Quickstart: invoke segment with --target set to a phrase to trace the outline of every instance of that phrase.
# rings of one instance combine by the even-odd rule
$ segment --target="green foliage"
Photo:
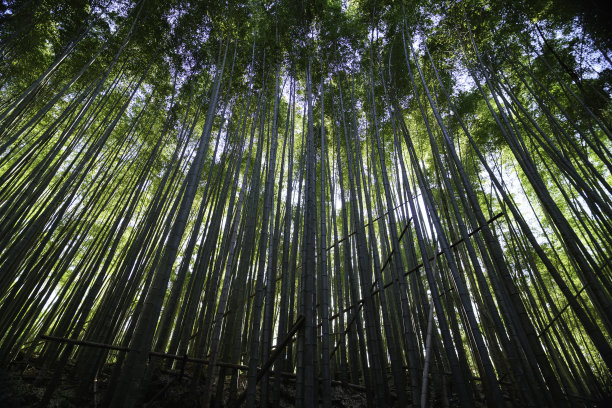
[[[500,403],[505,396],[530,406],[564,404],[576,385],[587,398],[600,399],[609,389],[610,287],[612,244],[611,69],[604,24],[586,15],[583,6],[560,0],[524,1],[264,1],[123,0],[11,1],[0,2],[0,330],[0,361],[8,362],[39,332],[137,348],[116,371],[108,398],[129,406],[145,370],[149,349],[211,360],[204,383],[209,395],[216,361],[249,365],[249,405],[272,388],[268,372],[257,389],[257,368],[299,316],[305,315],[296,344],[280,355],[274,372],[299,372],[297,386],[305,404],[320,375],[331,388],[331,378],[365,383],[372,407],[391,401],[386,368],[391,368],[394,391],[418,406],[422,371],[431,367],[435,404],[455,396],[466,406]],[[66,349],[87,386],[112,357],[101,350]],[[45,367],[63,368],[62,347],[35,347]],[[435,347],[427,352],[426,337],[431,324]],[[436,382],[450,370],[449,382]],[[435,248],[443,253],[428,260]]]

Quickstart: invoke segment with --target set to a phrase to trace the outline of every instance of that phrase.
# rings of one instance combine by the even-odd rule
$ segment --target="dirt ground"
[[[149,408],[163,408],[167,407],[194,408],[201,407],[200,398],[203,389],[203,385],[193,386],[190,373],[187,369],[181,379],[178,371],[165,371],[153,375],[149,384],[144,390],[143,397],[138,406]],[[35,366],[18,363],[7,367],[0,368],[0,408],[34,408],[38,406],[49,381],[45,378],[40,379],[40,372]],[[62,378],[59,386],[53,394],[48,407],[53,408],[97,408],[102,406],[103,396],[107,386],[108,374],[104,372],[95,384],[95,393],[93,383],[87,395],[79,395],[79,382],[70,375],[70,366]],[[332,385],[332,406],[339,408],[366,408],[366,397],[364,392],[339,385]],[[293,379],[285,379],[281,385],[279,404],[273,408],[293,407],[295,403],[295,385]],[[213,402],[210,406],[226,407],[230,397],[227,385],[224,389],[223,403],[217,405]],[[246,389],[246,377],[242,377],[239,381],[239,393]],[[270,395],[274,389],[274,384],[271,380]],[[229,383],[231,377],[227,376],[225,383]]]

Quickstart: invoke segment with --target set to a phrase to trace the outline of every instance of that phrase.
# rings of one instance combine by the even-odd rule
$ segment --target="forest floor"
[[[205,408],[200,402],[204,388],[202,378],[195,386],[193,381],[194,367],[186,367],[183,373],[179,370],[163,370],[153,375],[144,390],[141,401],[137,404],[137,408]],[[43,374],[34,361],[31,365],[22,361],[13,363],[8,367],[0,367],[0,408],[38,408],[50,381],[49,374]],[[80,381],[72,373],[72,367],[69,363],[47,407],[52,408],[96,408],[104,406],[104,396],[113,367],[109,365],[100,374],[96,383],[91,385],[88,390],[82,391]],[[358,386],[336,384],[332,386],[332,408],[365,408],[367,404],[365,391]],[[278,404],[270,402],[268,405],[274,408],[286,408],[295,406],[296,398],[295,378],[285,377],[280,388],[280,399]],[[453,393],[447,401],[441,401],[430,383],[431,406],[452,408],[458,406],[457,396]],[[228,375],[224,386],[223,401],[217,405],[213,399],[210,406],[214,408],[225,408],[231,406],[228,402],[230,398],[229,391],[230,376]],[[572,406],[600,408],[612,407],[612,399],[590,404],[586,400]],[[238,382],[237,395],[231,395],[234,399],[245,391],[247,382],[246,375],[242,375]],[[474,403],[475,408],[487,407],[483,393]],[[507,407],[514,407],[515,403],[511,397],[506,394],[505,398]],[[274,393],[274,381],[271,377],[269,391],[271,397]]]
[[[199,400],[203,390],[203,384],[193,385],[191,379],[193,374],[186,369],[181,379],[179,371],[164,370],[152,377],[144,392],[143,398],[137,407],[156,408],[179,408],[201,407]],[[0,408],[33,408],[38,407],[49,383],[49,378],[41,378],[41,371],[32,364],[18,363],[0,369]],[[47,407],[54,408],[96,408],[101,406],[111,367],[100,376],[94,390],[93,383],[87,393],[82,393],[78,379],[73,377],[68,366]],[[366,408],[366,392],[339,385],[333,385],[332,406],[338,408]],[[280,393],[280,403],[273,408],[295,407],[295,383],[290,378],[282,382]],[[223,402],[218,408],[226,407],[230,396],[227,385],[224,389]],[[242,393],[246,387],[246,376],[239,379],[238,392]],[[275,385],[271,380],[271,394]],[[227,376],[226,383],[231,379]]]

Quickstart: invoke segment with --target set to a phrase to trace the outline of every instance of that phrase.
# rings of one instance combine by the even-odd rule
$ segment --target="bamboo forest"
[[[612,403],[612,17],[599,1],[543,0],[1,0],[0,5],[0,405],[6,407],[424,407],[602,407]]]

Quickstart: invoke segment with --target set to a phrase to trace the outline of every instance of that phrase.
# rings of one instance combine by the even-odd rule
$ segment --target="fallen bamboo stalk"
[[[284,336],[280,343],[278,343],[275,349],[261,368],[256,378],[256,384],[260,381],[274,362],[280,355],[286,345],[290,342],[297,331],[301,328],[304,323],[305,319],[303,315],[300,315],[289,332]],[[234,402],[231,406],[238,407],[243,403],[247,396],[246,390],[244,390]]]
[[[63,338],[45,335],[40,335],[39,338],[43,340],[71,344],[81,346],[93,347],[119,351],[128,352],[132,350],[131,348],[106,344],[74,339]],[[189,357],[152,351],[148,353],[151,357],[152,356],[177,360],[185,360],[183,361],[203,364],[208,364],[210,360]],[[249,366],[222,362],[217,362],[216,365],[222,367],[237,369],[242,370],[247,370]]]
[[[41,340],[72,344],[80,346],[94,347],[126,352],[132,351],[127,347],[118,346],[94,342],[43,335],[38,335]],[[208,360],[201,359],[182,356],[157,352],[150,352],[149,355],[165,358],[169,358],[177,360],[185,360],[189,362],[204,364],[209,364]],[[243,371],[247,371],[249,366],[223,362],[217,362],[216,366],[235,369]],[[332,385],[341,385],[361,391],[365,391],[365,386],[350,383],[346,383],[336,380],[332,380]],[[287,338],[277,346],[280,351],[292,339],[294,332],[291,335],[287,334]],[[269,361],[277,358],[278,356],[273,354],[265,365],[257,370],[262,371],[272,365],[274,361],[268,364]],[[288,378],[296,378],[296,374],[287,372],[281,372],[281,376]],[[299,330],[304,318],[300,316],[302,320],[300,324],[300,317],[294,325],[294,329]],[[275,374],[277,371],[270,371],[271,374]],[[263,376],[260,372],[258,377]]]
[[[338,312],[329,317],[329,321],[333,320],[339,317],[340,313],[345,313],[356,307],[359,307],[364,301],[364,299],[360,299],[356,304],[350,305]],[[417,271],[424,266],[422,262],[411,269],[404,273],[404,276],[408,276],[408,275]],[[505,213],[501,212],[496,215],[487,221],[487,224],[489,224],[501,217]],[[461,238],[450,245],[449,248],[451,249],[462,243],[465,239]],[[471,237],[482,229],[482,226],[475,229],[468,234],[468,237]],[[430,262],[431,261],[440,256],[443,255],[444,251],[438,251],[437,254],[429,258]],[[388,287],[395,283],[394,281],[390,281],[383,285],[383,289]],[[377,294],[381,289],[376,289],[371,292],[371,296]]]

